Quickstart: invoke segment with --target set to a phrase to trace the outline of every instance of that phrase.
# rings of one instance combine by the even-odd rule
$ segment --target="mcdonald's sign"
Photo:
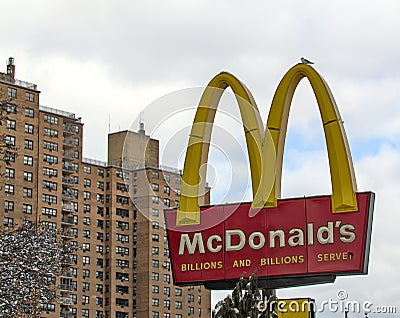
[[[337,275],[367,274],[374,199],[374,192],[357,192],[352,160],[342,121],[332,94],[325,81],[311,65],[297,64],[288,71],[280,82],[273,99],[265,130],[259,118],[259,113],[253,97],[245,85],[232,75],[224,72],[215,76],[205,89],[199,103],[189,139],[182,179],[180,206],[177,210],[166,210],[165,214],[174,281],[178,285],[204,284],[211,289],[230,288],[235,281],[242,276],[248,276],[256,269],[262,284],[271,288],[284,287],[334,281]],[[332,195],[284,199],[280,198],[282,163],[288,117],[292,98],[298,84],[304,77],[308,79],[315,94],[319,108],[327,146],[332,188]],[[199,189],[204,188],[205,169],[200,169],[207,161],[212,128],[219,101],[224,90],[229,87],[234,91],[240,111],[248,150],[251,174],[253,197],[253,202],[221,205],[203,206],[198,205]]]

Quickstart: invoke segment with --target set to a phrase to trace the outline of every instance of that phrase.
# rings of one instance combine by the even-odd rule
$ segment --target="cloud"
[[[376,205],[369,277],[341,278],[333,285],[294,289],[281,294],[334,296],[336,288],[347,288],[350,294],[364,299],[371,296],[382,304],[388,297],[396,303],[400,290],[392,283],[399,280],[396,267],[399,262],[396,240],[400,183],[399,155],[400,117],[398,109],[400,77],[400,42],[395,40],[400,32],[398,17],[400,3],[395,0],[367,2],[361,0],[328,2],[312,0],[298,1],[190,1],[172,0],[160,2],[118,1],[56,1],[42,0],[38,2],[16,0],[3,3],[0,26],[6,35],[2,42],[2,61],[13,55],[15,59],[18,79],[37,83],[41,92],[41,104],[73,112],[84,121],[84,156],[106,160],[107,132],[129,128],[142,110],[159,98],[177,90],[204,85],[221,70],[229,70],[239,77],[250,89],[258,103],[264,124],[276,88],[284,73],[303,56],[315,61],[315,67],[329,83],[340,109],[352,150],[360,190],[376,190]],[[330,192],[329,171],[321,125],[315,100],[307,82],[302,82],[296,92],[290,117],[283,178],[283,195],[290,196]],[[231,162],[238,165],[239,177],[245,179],[245,161],[225,144]],[[220,126],[232,132],[240,145],[244,145],[241,127],[221,122]],[[174,127],[178,130],[191,124],[192,118],[182,116]],[[151,113],[144,113],[145,122],[151,122]],[[214,161],[217,172],[223,161]],[[181,152],[182,145],[170,147]]]

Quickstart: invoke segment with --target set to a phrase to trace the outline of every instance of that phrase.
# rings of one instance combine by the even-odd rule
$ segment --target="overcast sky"
[[[315,0],[251,1],[226,0],[216,1],[136,1],[15,0],[2,3],[0,25],[3,33],[0,52],[1,70],[5,71],[7,57],[15,57],[16,78],[36,83],[41,91],[40,104],[73,112],[84,121],[84,156],[106,161],[107,132],[129,128],[142,110],[144,122],[150,121],[149,104],[174,91],[204,85],[221,70],[228,70],[237,76],[249,87],[257,102],[265,123],[273,94],[283,74],[303,56],[315,61],[315,67],[324,77],[332,90],[342,115],[353,154],[359,189],[376,191],[376,200],[369,276],[340,278],[333,284],[279,291],[281,297],[306,296],[324,300],[335,297],[338,290],[345,289],[352,300],[371,301],[377,305],[396,305],[400,313],[400,251],[398,239],[400,188],[400,97],[400,2],[396,0],[364,1],[319,1]],[[284,168],[283,193],[285,197],[308,194],[330,193],[328,167],[317,106],[307,83],[302,83],[295,95],[290,121]],[[191,116],[183,116],[175,128],[191,125]],[[340,317],[325,312],[318,317]],[[217,293],[215,299],[227,293]],[[245,155],[242,166],[247,166]]]

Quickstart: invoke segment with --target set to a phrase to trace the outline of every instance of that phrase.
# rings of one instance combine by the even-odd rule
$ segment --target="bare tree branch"
[[[53,303],[57,301],[56,284],[56,277],[60,275],[63,269],[62,263],[73,251],[71,244],[64,242],[60,237],[58,232],[54,229],[38,227],[37,225],[25,224],[23,226],[10,230],[0,229],[0,317],[8,318],[25,316],[26,317],[36,317],[41,311],[41,304]]]

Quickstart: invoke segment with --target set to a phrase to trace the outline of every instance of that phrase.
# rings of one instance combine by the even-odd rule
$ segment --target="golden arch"
[[[357,211],[356,190],[356,185],[353,166],[346,136],[341,118],[332,94],[328,86],[321,76],[311,66],[304,64],[297,64],[288,71],[280,82],[275,94],[267,121],[267,128],[264,133],[257,106],[251,94],[245,85],[232,75],[227,73],[220,73],[211,80],[202,95],[195,117],[189,139],[183,172],[180,202],[176,221],[176,225],[187,225],[200,224],[200,208],[198,202],[199,187],[204,187],[206,171],[199,169],[207,163],[209,146],[213,124],[218,104],[223,92],[227,87],[231,87],[236,97],[240,110],[247,144],[251,173],[253,196],[253,208],[277,206],[277,200],[280,196],[282,163],[289,111],[295,89],[302,78],[307,77],[314,91],[319,108],[324,129],[330,168],[332,188],[332,212],[344,212]]]
[[[352,160],[342,120],[338,109],[332,94],[326,82],[311,66],[304,64],[297,64],[288,71],[280,82],[273,99],[268,118],[267,127],[271,134],[273,139],[277,155],[277,164],[276,183],[273,191],[269,194],[268,205],[274,205],[278,197],[280,199],[282,163],[289,111],[294,92],[298,84],[302,78],[306,77],[309,81],[316,97],[323,125],[328,155],[330,170],[332,190],[332,209],[334,213],[356,211],[358,210],[356,196],[357,189]]]
[[[262,202],[262,207],[266,201],[270,191],[257,191],[265,188],[272,189],[274,178],[276,156],[273,150],[273,142],[271,137],[267,131],[264,138],[264,130],[257,106],[252,95],[245,85],[239,81],[236,77],[226,72],[222,72],[214,77],[207,86],[201,97],[196,113],[189,138],[182,179],[180,204],[177,215],[177,225],[200,224],[200,208],[198,203],[199,189],[205,187],[206,166],[208,155],[212,129],[217,108],[220,100],[225,89],[229,87],[233,90],[239,106],[249,156],[253,194],[254,202]],[[267,192],[262,199],[258,197]],[[265,169],[270,170],[270,173],[265,173]],[[270,148],[265,151],[264,148]]]

